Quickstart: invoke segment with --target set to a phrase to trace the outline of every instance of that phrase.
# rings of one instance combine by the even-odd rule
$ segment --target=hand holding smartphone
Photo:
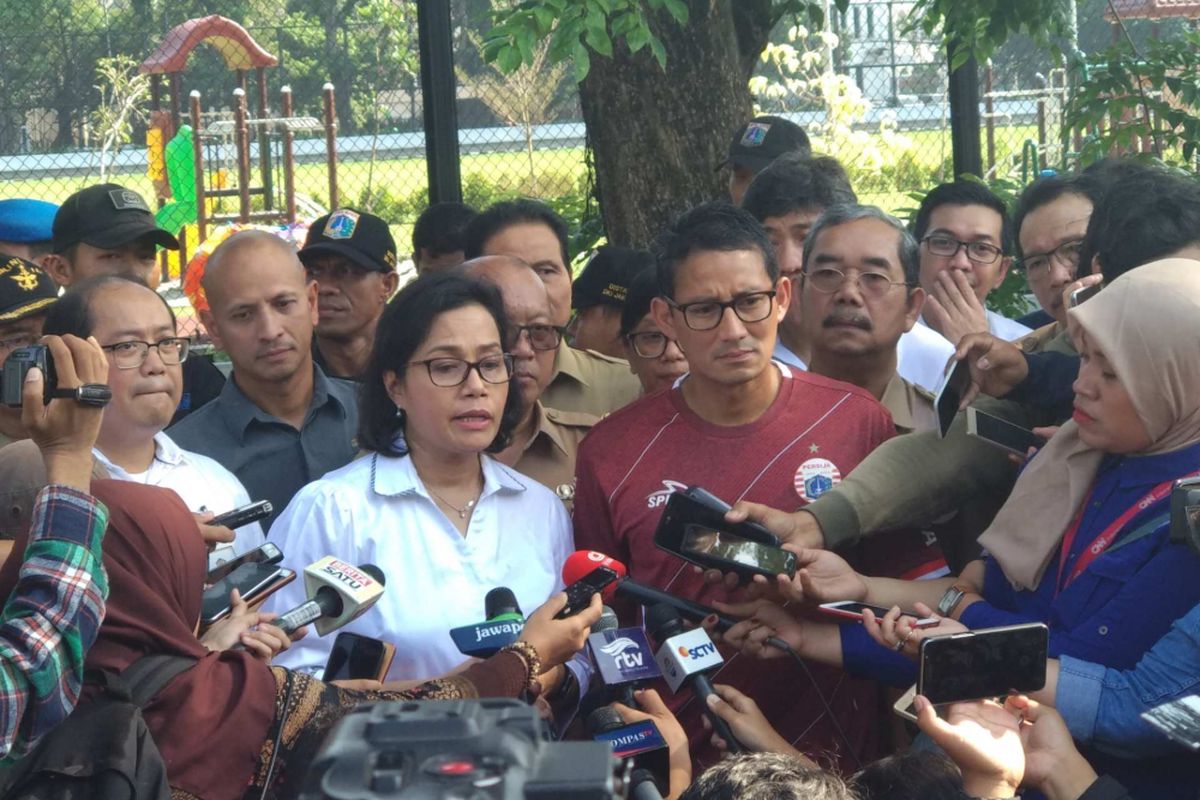
[[[555,615],[553,619],[564,619],[580,612],[589,607],[595,594],[601,592],[611,584],[619,579],[618,573],[608,567],[599,567],[566,588],[567,605]]]
[[[844,619],[863,621],[863,611],[867,609],[871,610],[875,617],[877,624],[881,622],[884,615],[888,614],[891,609],[855,601],[840,601],[822,604],[817,609],[822,613]],[[937,626],[941,620],[936,617],[921,618],[916,612],[902,611],[904,617],[914,618],[913,629],[925,629]]]

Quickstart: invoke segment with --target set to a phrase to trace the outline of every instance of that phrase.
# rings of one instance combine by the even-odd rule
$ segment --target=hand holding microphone
[[[592,624],[599,620],[602,610],[602,603],[599,595],[594,595],[589,606],[577,614],[561,619],[553,617],[567,605],[566,593],[558,593],[527,617],[519,639],[533,646],[541,661],[543,674],[551,668],[566,662],[584,647]]]
[[[252,610],[235,588],[230,595],[231,614],[210,626],[200,640],[210,652],[231,649],[245,650],[268,664],[274,656],[288,648],[292,642],[300,639],[308,632],[306,627],[297,628],[290,635],[272,623],[278,616],[273,613]]]

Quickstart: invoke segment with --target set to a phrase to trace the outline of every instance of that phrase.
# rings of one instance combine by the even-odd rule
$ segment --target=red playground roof
[[[219,15],[210,16],[188,20],[172,29],[165,35],[161,44],[139,67],[139,72],[144,74],[180,72],[184,70],[191,53],[199,44],[208,43],[220,52],[228,69],[232,70],[274,66],[278,63],[278,59],[263,49],[240,24]]]
[[[1195,19],[1200,18],[1200,0],[1113,0],[1111,6],[1106,9],[1105,16],[1110,22],[1115,22],[1114,11],[1123,19],[1146,19],[1155,20],[1175,18],[1184,18]]]

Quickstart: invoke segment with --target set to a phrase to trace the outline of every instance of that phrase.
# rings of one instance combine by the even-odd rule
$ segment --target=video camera
[[[339,722],[320,750],[305,780],[301,800],[333,800],[375,798],[404,798],[408,800],[431,800],[449,797],[492,798],[499,800],[620,800],[626,797],[626,768],[613,755],[608,742],[547,742],[547,729],[534,708],[514,698],[440,701],[382,702],[361,705]]]
[[[48,404],[56,388],[56,373],[51,355],[47,347],[42,344],[34,344],[14,350],[6,359],[0,372],[0,403],[9,407],[21,407],[23,403],[23,388],[26,375],[31,368],[38,367],[45,377],[44,392],[44,402]]]

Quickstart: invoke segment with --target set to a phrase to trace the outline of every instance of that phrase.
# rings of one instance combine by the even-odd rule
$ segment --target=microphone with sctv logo
[[[289,634],[303,625],[314,623],[317,634],[323,636],[347,624],[373,606],[384,593],[385,576],[378,567],[368,564],[355,566],[328,555],[307,567],[304,572],[305,588],[310,600],[282,614],[272,623]]]
[[[525,622],[522,612],[513,592],[506,587],[498,587],[488,592],[485,598],[485,621],[474,625],[462,626],[451,630],[450,634],[458,650],[465,655],[478,658],[488,658],[518,639],[523,630]]]
[[[692,689],[701,708],[712,724],[714,732],[726,741],[729,753],[742,752],[743,748],[734,736],[726,721],[708,708],[707,697],[715,693],[711,682],[704,672],[723,663],[722,657],[704,629],[696,628],[685,631],[679,614],[669,604],[658,604],[649,608],[646,615],[647,628],[660,645],[656,659],[671,690],[676,693],[684,684]]]

